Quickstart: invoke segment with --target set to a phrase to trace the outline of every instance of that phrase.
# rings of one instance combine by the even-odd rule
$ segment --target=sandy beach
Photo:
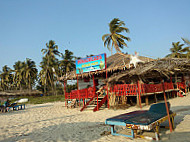
[[[125,110],[118,110],[106,109],[96,112],[88,111],[80,112],[78,108],[72,109],[68,109],[64,107],[64,102],[56,102],[54,103],[49,103],[37,105],[27,105],[25,110],[13,111],[6,113],[0,113],[0,141],[4,142],[23,141],[32,141],[36,142],[49,141],[62,141],[66,142],[73,141],[71,142],[80,141],[82,142],[87,141],[99,142],[112,141],[114,142],[119,141],[138,141],[136,142],[145,141],[151,141],[139,138],[133,140],[122,136],[113,136],[109,134],[107,135],[103,133],[110,131],[110,127],[103,124],[107,118],[115,116],[124,113],[136,110],[139,110],[139,108],[135,106],[129,108]],[[169,130],[161,130],[161,141],[170,141],[183,142],[190,141],[190,95],[180,98],[175,98],[168,100],[171,104],[171,109],[178,114],[175,118],[175,131],[171,133]],[[145,106],[142,109],[148,110],[150,106]]]

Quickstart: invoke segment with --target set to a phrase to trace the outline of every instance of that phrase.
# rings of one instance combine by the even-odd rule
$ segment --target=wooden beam
[[[149,101],[148,96],[149,95],[145,96],[145,104],[148,105],[149,105]]]
[[[66,84],[67,81],[68,80],[64,81],[64,96],[66,96],[66,88],[67,82]],[[66,99],[65,101],[65,108],[66,106]]]
[[[168,118],[170,130],[171,133],[172,131],[172,126],[170,118],[169,110],[166,97],[165,88],[164,84],[164,80],[162,80],[162,83],[164,95],[165,104]]]
[[[139,104],[141,109],[142,109],[141,100],[141,86],[139,82],[140,81],[137,81],[137,85],[138,89],[137,87],[138,91],[138,95],[137,98],[139,98]]]
[[[154,94],[154,102],[157,103],[157,96],[158,95]]]

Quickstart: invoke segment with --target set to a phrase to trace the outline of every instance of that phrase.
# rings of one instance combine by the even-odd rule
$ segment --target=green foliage
[[[184,47],[182,47],[186,44],[189,45],[188,43],[190,42],[186,39],[181,38],[183,39],[181,40],[183,40],[185,44],[179,44],[181,43],[179,42],[172,42],[172,47],[170,48],[171,54],[169,54],[165,57],[178,58],[189,58],[190,56],[190,46]]]
[[[10,90],[12,87],[13,79],[12,70],[6,65],[2,68],[2,72],[0,72],[0,81],[1,89],[4,90]]]
[[[62,73],[63,71],[65,75],[67,72],[73,71],[71,70],[75,69],[75,59],[74,61],[75,57],[73,56],[73,52],[69,51],[70,50],[65,50],[65,54],[62,54],[62,60],[60,60],[59,66],[61,70]]]
[[[45,56],[43,58],[42,63],[41,61],[40,66],[42,69],[39,74],[40,81],[41,83],[44,87],[44,93],[47,94],[47,91],[51,90],[52,93],[56,92],[55,89],[55,81],[59,80],[58,79],[58,74],[57,72],[59,71],[58,68],[59,65],[58,60],[56,56],[60,56],[60,52],[58,51],[58,47],[53,40],[50,40],[49,43],[46,43],[46,48],[41,50],[41,51]]]
[[[77,83],[73,85],[67,85],[66,90],[66,92],[70,93],[71,91],[77,89]]]
[[[38,75],[38,71],[36,67],[35,62],[28,58],[24,61],[18,61],[13,65],[13,69],[9,68],[8,66],[4,66],[1,72],[0,73],[0,91],[13,90],[26,90],[30,92],[30,90],[36,89],[43,92],[44,96],[42,97],[29,97],[30,102],[28,103],[43,103],[55,101],[64,100],[63,93],[64,95],[64,86],[63,82],[59,81],[58,82],[59,78],[66,74],[66,73],[71,71],[76,68],[75,67],[75,60],[78,58],[72,55],[74,53],[66,49],[64,54],[63,54],[58,51],[58,47],[53,40],[51,40],[47,43],[46,44],[46,48],[45,48],[40,51],[43,53],[42,61],[40,63],[41,70]],[[76,84],[72,85],[67,85],[67,91],[69,92],[72,90],[77,89]],[[61,61],[57,58],[62,57]],[[22,98],[24,97],[19,97]]]
[[[130,38],[125,36],[120,33],[124,32],[129,33],[129,29],[125,27],[122,27],[126,25],[125,24],[124,22],[119,20],[118,18],[114,18],[109,24],[109,26],[110,34],[104,34],[102,37],[103,43],[104,41],[104,46],[108,48],[111,52],[112,55],[113,46],[117,52],[121,52],[120,48],[123,49],[125,45],[126,48],[127,47],[127,43],[126,45],[125,40],[128,41],[130,41]],[[111,48],[110,46],[111,44]]]

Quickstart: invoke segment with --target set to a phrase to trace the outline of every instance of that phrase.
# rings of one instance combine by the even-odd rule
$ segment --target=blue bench
[[[8,108],[7,111],[10,111],[11,108],[14,112],[14,110],[18,111],[16,110],[21,110],[25,109],[25,104],[17,104],[12,106],[6,107]]]
[[[134,111],[129,113],[122,114],[111,118],[106,119],[105,124],[110,125],[111,127],[111,134],[114,135],[119,136],[121,135],[126,137],[135,138],[136,135],[137,137],[137,130],[145,131],[149,131],[154,130],[155,132],[155,137],[157,137],[153,139],[159,140],[159,130],[160,124],[167,120],[168,120],[167,112],[166,110],[165,103],[160,103],[156,104],[153,104],[150,108],[149,110]],[[118,133],[117,134],[113,127],[117,125],[118,126],[124,126],[129,129],[131,129],[131,135],[127,135]],[[170,111],[170,121],[171,119],[173,130],[174,128],[174,116],[177,114]],[[168,107],[170,110],[170,105],[168,101]],[[141,135],[139,135],[139,137],[144,137]]]

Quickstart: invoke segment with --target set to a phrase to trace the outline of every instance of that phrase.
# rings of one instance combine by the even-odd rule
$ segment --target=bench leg
[[[111,134],[117,136],[123,136],[131,138],[132,138],[136,137],[134,135],[134,131],[135,130],[131,129],[131,135],[128,135],[116,133],[116,131],[114,129],[114,125],[111,125]]]
[[[174,131],[174,117],[173,116],[169,119],[171,120],[172,128]]]
[[[155,135],[156,141],[160,140],[159,131],[159,126],[160,128],[159,123],[157,126],[156,124],[155,131]]]

